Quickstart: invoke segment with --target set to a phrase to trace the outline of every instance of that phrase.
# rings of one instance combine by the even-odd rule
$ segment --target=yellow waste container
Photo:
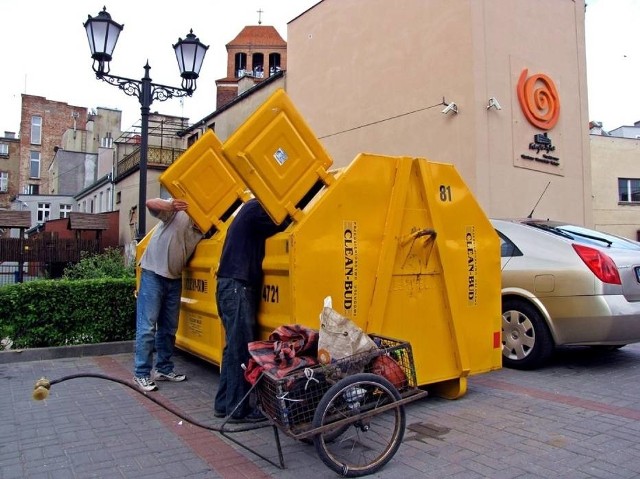
[[[452,165],[434,162],[423,158],[382,156],[368,153],[359,154],[348,167],[330,172],[331,160],[282,89],[277,91],[221,145],[213,131],[201,137],[159,179],[176,197],[187,197],[198,206],[188,211],[199,224],[216,226],[214,234],[200,243],[183,275],[183,293],[180,324],[176,342],[178,347],[219,365],[225,338],[215,305],[215,275],[228,223],[234,220],[230,210],[245,200],[248,188],[278,224],[290,216],[290,227],[267,240],[263,268],[265,273],[258,319],[261,337],[266,338],[278,325],[298,323],[317,329],[324,298],[331,295],[334,309],[348,317],[367,332],[408,341],[412,346],[418,383],[444,397],[457,398],[466,392],[467,376],[501,368],[501,332],[500,257],[498,236],[467,186]],[[200,168],[204,171],[220,168],[224,174],[208,175],[195,173]],[[206,201],[192,198],[205,190],[209,197]],[[221,176],[229,180],[221,185],[216,184]],[[234,194],[216,194],[217,188]]]

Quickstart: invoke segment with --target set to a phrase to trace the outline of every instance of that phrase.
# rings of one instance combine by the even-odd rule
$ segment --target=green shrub
[[[87,252],[81,252],[81,258],[79,262],[69,266],[63,271],[63,279],[85,279],[108,278],[130,278],[135,276],[134,265],[126,266],[125,264],[124,257],[118,248],[106,248],[103,253],[95,254],[91,254]]]
[[[83,280],[45,280],[5,286],[0,289],[0,334],[13,340],[13,348],[31,348],[132,340],[135,336],[136,301],[134,296],[135,278],[102,278]]]

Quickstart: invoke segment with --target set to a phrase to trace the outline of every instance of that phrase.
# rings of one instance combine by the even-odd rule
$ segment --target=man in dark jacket
[[[280,225],[275,224],[257,200],[253,199],[243,205],[228,229],[222,251],[217,274],[217,284],[216,299],[218,313],[224,326],[226,343],[223,351],[219,387],[214,402],[214,416],[219,417],[229,416],[247,393],[250,387],[244,378],[242,364],[247,364],[249,359],[248,343],[255,340],[256,326],[256,319],[263,277],[262,263],[265,253],[265,242],[267,238],[286,228],[288,222],[284,222]],[[252,411],[247,400],[230,417],[229,422],[253,422],[265,419],[258,411]]]

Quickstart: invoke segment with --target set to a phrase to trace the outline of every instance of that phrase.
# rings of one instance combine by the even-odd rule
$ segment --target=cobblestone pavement
[[[190,379],[183,383],[159,383],[160,390],[150,395],[196,422],[212,429],[195,426],[123,384],[98,378],[76,378],[53,385],[45,402],[31,399],[35,381],[42,376],[53,380],[80,373],[111,376],[131,383],[132,353],[0,362],[0,479],[29,478],[297,478],[337,478],[320,460],[314,447],[280,434],[286,469],[282,470],[241,447],[214,430],[222,422],[213,418],[212,403],[218,379],[218,368],[182,352],[176,355],[177,371],[186,372]],[[536,371],[501,370],[469,378],[468,394],[455,401],[429,397],[407,405],[407,427],[403,444],[391,462],[371,478],[414,478],[640,478],[640,345],[631,345],[617,351],[596,351],[588,347],[559,350],[549,366]],[[273,429],[268,427],[233,434],[234,439],[278,463]]]

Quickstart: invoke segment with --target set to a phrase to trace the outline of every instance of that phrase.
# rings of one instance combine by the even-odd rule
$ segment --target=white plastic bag
[[[332,309],[332,298],[329,296],[324,299],[324,306],[320,318],[320,324],[318,346],[318,358],[319,362],[326,364],[339,359],[356,354],[372,350],[377,348],[375,342],[359,327],[352,321]]]

